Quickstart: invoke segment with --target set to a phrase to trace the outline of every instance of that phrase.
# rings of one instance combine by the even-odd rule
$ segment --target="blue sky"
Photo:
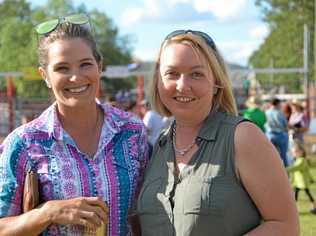
[[[133,56],[141,60],[155,60],[159,47],[165,36],[172,31],[176,29],[188,29],[201,30],[211,35],[224,57],[226,61],[243,65],[247,65],[247,60],[251,53],[258,48],[268,34],[269,30],[266,24],[262,21],[260,9],[254,5],[255,0],[133,0],[129,1],[125,0],[72,0],[75,5],[85,2],[88,9],[96,8],[101,11],[106,13],[113,21],[115,25],[119,28],[119,34],[132,36],[133,42]],[[43,4],[44,0],[28,0],[35,5]]]

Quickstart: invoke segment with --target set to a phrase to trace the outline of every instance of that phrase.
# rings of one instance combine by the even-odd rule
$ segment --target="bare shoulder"
[[[235,158],[238,165],[239,162],[248,161],[246,162],[253,161],[258,162],[262,157],[265,162],[270,157],[277,160],[279,159],[277,151],[261,130],[255,125],[249,122],[243,122],[238,124],[236,128],[234,140],[235,148]]]
[[[245,188],[258,208],[265,221],[286,221],[291,222],[292,225],[297,225],[297,214],[294,201],[288,179],[280,157],[277,151],[270,141],[268,140],[263,132],[253,124],[249,122],[243,122],[237,125],[234,138],[235,148],[235,156],[236,172]]]
[[[249,122],[243,122],[238,124],[236,128],[234,140],[235,152],[235,163],[237,175],[240,177],[243,182],[247,182],[247,180],[256,181],[256,175],[261,182],[261,178],[266,179],[265,174],[273,170],[280,174],[284,170],[279,154],[273,144],[269,141],[265,135],[258,127],[253,124]],[[262,174],[262,176],[258,175]]]
[[[259,141],[265,141],[269,142],[266,137],[265,135],[257,126],[250,122],[242,122],[237,125],[235,133],[235,144],[238,144],[242,145],[244,144],[249,145],[249,143],[256,143]]]

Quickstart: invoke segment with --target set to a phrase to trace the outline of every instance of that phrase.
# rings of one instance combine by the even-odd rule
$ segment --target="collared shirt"
[[[307,128],[309,127],[309,123],[306,115],[302,112],[293,112],[290,117],[289,120],[288,124],[294,127],[293,132],[293,139],[298,139],[303,142],[304,140],[304,132],[302,132],[294,128]]]
[[[172,128],[164,132],[159,138],[154,148],[152,156],[144,177],[144,182],[138,198],[137,209],[140,219],[143,236],[218,236],[236,236],[243,235],[260,224],[261,218],[260,214],[254,203],[235,174],[234,155],[234,138],[235,126],[244,119],[221,112],[217,112],[208,116],[198,134],[196,141],[198,148],[185,168],[180,172],[179,176],[176,175],[175,158],[172,140]]]
[[[267,121],[265,124],[265,126],[267,133],[275,132],[276,133],[287,133],[287,121],[285,116],[281,110],[274,108],[270,108],[265,112],[267,120]]]
[[[53,104],[36,119],[29,123],[18,128],[7,137],[0,148],[0,217],[12,216],[21,214],[21,206],[24,176],[27,170],[32,167],[39,175],[40,198],[42,202],[57,199],[69,199],[82,196],[99,196],[106,201],[109,207],[109,222],[106,235],[128,235],[130,231],[127,221],[128,212],[133,208],[142,174],[148,160],[146,131],[144,126],[140,120],[132,115],[105,104],[100,106],[104,112],[104,120],[97,151],[92,159],[79,150],[73,139],[62,127],[57,115],[57,105]],[[82,235],[82,228],[76,225],[52,225],[44,231],[42,235]]]

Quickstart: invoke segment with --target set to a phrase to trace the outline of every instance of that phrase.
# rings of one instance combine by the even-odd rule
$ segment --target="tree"
[[[79,12],[86,12],[91,16],[92,30],[95,35],[99,48],[104,58],[104,65],[111,65],[126,64],[130,62],[131,58],[131,53],[130,42],[127,36],[121,37],[118,33],[118,28],[114,26],[112,22],[105,14],[95,10],[88,12],[84,4],[82,4],[77,8],[73,5],[71,0],[48,0],[46,4],[32,9],[26,0],[3,0],[0,4],[0,13],[1,17],[0,26],[0,71],[23,71],[23,68],[30,67],[37,68],[37,58],[36,54],[37,36],[34,30],[34,26],[43,21]],[[44,85],[43,81],[25,81],[20,79],[15,81],[18,95],[26,97],[39,96],[47,96],[47,90]],[[0,91],[5,86],[4,83],[0,84]]]
[[[264,16],[263,20],[267,22],[270,28],[270,33],[258,50],[252,54],[249,60],[250,65],[256,68],[263,68],[270,67],[272,62],[273,67],[284,68],[303,67],[303,44],[304,40],[303,35],[304,24],[306,24],[309,30],[311,36],[314,34],[314,1],[308,0],[256,0],[256,3],[262,10]],[[301,79],[302,75],[296,74],[280,74],[274,76],[274,86],[283,85],[288,85],[288,91],[295,92],[301,90],[302,83]],[[310,71],[309,75],[312,79],[314,58],[311,53],[309,54],[309,67]],[[259,75],[258,79],[265,83],[269,80],[269,75]],[[313,37],[311,37],[309,39],[309,44],[310,52],[313,51]]]
[[[128,36],[122,37],[118,36],[118,28],[114,26],[111,20],[104,14],[95,9],[90,13],[90,17],[92,22],[92,30],[95,35],[96,40],[100,50],[104,58],[104,66],[109,65],[114,65],[125,64],[130,63],[131,57],[131,48],[129,48],[129,44],[130,44]]]

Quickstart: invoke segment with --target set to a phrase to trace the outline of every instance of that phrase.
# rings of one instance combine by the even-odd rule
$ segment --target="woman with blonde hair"
[[[169,34],[162,43],[156,64],[153,82],[152,101],[154,107],[161,115],[174,117],[174,121],[168,129],[160,135],[154,147],[150,163],[145,173],[144,180],[138,199],[137,209],[140,220],[142,235],[162,235],[201,236],[212,235],[216,236],[245,235],[299,235],[298,217],[294,199],[286,174],[276,150],[261,131],[254,125],[237,116],[236,106],[225,64],[212,38],[204,32],[191,30],[178,30]]]

